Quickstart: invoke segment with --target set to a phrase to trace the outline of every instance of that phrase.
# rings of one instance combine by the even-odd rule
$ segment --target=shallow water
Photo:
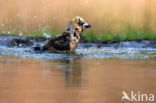
[[[149,93],[156,94],[156,82],[154,82],[156,77],[156,59],[143,59],[145,60],[137,59],[93,59],[87,59],[79,57],[75,57],[71,59],[64,59],[50,60],[42,59],[20,58],[12,56],[0,56],[0,99],[1,103],[121,103],[122,91],[126,91],[128,93],[131,91],[145,93]],[[130,102],[125,100],[124,103],[129,103]]]
[[[156,95],[156,81],[155,83],[156,75],[156,43],[152,41],[148,41],[138,42],[134,41],[105,44],[81,43],[76,50],[76,54],[63,54],[40,52],[36,52],[32,50],[33,45],[28,46],[12,47],[7,45],[7,40],[3,38],[0,38],[0,102],[3,103],[119,103],[123,102],[125,103],[129,103],[129,101],[121,101],[122,93],[124,90],[129,94],[132,90],[136,93],[151,93]],[[40,43],[41,45],[44,43]]]
[[[65,59],[77,57],[81,56],[81,58],[98,58],[102,59],[107,58],[115,58],[134,59],[138,59],[155,58],[156,56],[156,41],[144,40],[137,42],[139,41],[127,41],[123,42],[100,44],[102,43],[81,43],[76,50],[75,54],[71,55],[67,54],[49,53],[45,52],[35,52],[32,47],[36,44],[44,45],[45,41],[43,42],[37,42],[31,41],[35,44],[34,45],[32,44],[29,45],[25,43],[21,44],[18,44],[18,46],[9,46],[9,41],[13,40],[17,38],[20,39],[28,41],[23,37],[15,37],[9,36],[11,37],[5,36],[1,36],[0,39],[0,55],[11,55],[19,57],[27,58],[42,59]]]

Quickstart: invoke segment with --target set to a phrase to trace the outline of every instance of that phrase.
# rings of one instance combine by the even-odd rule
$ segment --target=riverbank
[[[38,37],[24,36],[8,35],[1,35],[0,38],[0,43],[1,45],[14,46],[30,46],[35,44],[36,43],[42,43],[47,42],[45,41],[49,39],[45,37]],[[94,39],[96,40],[87,39],[83,37],[82,36],[80,43],[85,43],[83,44],[87,43],[85,44],[90,43],[95,44],[99,46],[104,45],[114,44],[124,42],[130,42],[143,43],[144,45],[144,42],[149,41],[154,44],[156,43],[156,40],[145,39],[141,39],[127,40],[100,40]]]
[[[133,41],[138,40],[156,40],[156,33],[154,32],[149,31],[145,30],[144,31],[140,30],[142,31],[138,31],[131,29],[126,29],[123,31],[118,33],[114,33],[110,31],[102,31],[97,33],[94,31],[84,31],[82,35],[82,37],[86,40],[93,41],[91,40],[95,41],[93,40],[100,41],[128,41],[135,40]],[[37,38],[42,38],[46,36],[50,36],[52,37],[57,35],[61,33],[61,32],[56,31],[52,30],[50,30],[43,32],[35,31],[28,33],[18,31],[20,32],[13,32],[15,33],[9,32],[5,32],[0,34],[0,36],[21,36]]]

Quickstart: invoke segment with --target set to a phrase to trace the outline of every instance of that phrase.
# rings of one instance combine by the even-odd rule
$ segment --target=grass
[[[133,40],[141,39],[156,40],[156,35],[152,34],[148,34],[144,33],[143,34],[139,33],[135,32],[137,33],[127,35],[119,34],[104,35],[95,36],[94,34],[88,34],[83,37],[86,38],[88,40],[103,40],[118,41]]]
[[[118,41],[133,40],[141,39],[156,40],[156,35],[155,33],[143,30],[141,31],[134,30],[129,28],[129,29],[124,30],[123,32],[117,33],[113,33],[108,31],[104,31],[96,34],[94,31],[86,31],[83,33],[83,37],[88,40],[103,40]],[[30,33],[22,32],[22,36],[40,37],[43,37],[45,33],[46,34],[51,36],[55,36],[61,33],[62,32],[59,32],[55,30],[47,29],[46,31],[42,31],[42,32],[37,30]],[[20,35],[21,33],[21,31],[16,32],[18,31],[14,32],[12,32],[9,34],[6,35]]]
[[[156,40],[156,33],[151,32],[147,31],[137,31],[130,29],[126,29],[125,31],[118,33],[105,32],[104,30],[104,32],[99,34],[95,34],[95,33],[91,31],[91,32],[86,33],[83,35],[85,39],[86,38],[88,40],[103,40],[118,41],[133,40],[141,39]]]

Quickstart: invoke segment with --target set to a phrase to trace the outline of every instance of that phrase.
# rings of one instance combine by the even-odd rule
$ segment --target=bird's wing
[[[62,50],[69,50],[70,48],[70,44],[69,46],[70,42],[70,35],[66,33],[62,33],[64,34],[54,37],[56,38],[54,38],[50,40],[54,43],[52,44],[55,49]]]

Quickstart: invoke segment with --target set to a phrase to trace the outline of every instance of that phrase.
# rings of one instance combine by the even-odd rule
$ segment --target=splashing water
[[[35,52],[33,49],[33,45],[25,46],[23,44],[19,44],[19,46],[8,47],[7,44],[7,42],[16,37],[9,37],[0,37],[0,55],[11,55],[25,58],[44,59],[67,59],[65,58],[71,59],[76,56],[80,56],[84,58],[101,58],[99,59],[106,58],[116,58],[135,59],[140,59],[151,58],[155,58],[156,56],[156,43],[153,41],[144,40],[143,42],[129,41],[116,43],[108,44],[100,44],[100,47],[99,44],[91,43],[83,43],[79,44],[78,48],[76,49],[76,53],[74,54],[63,54],[55,53],[39,52]],[[34,44],[40,43],[38,44],[42,45],[46,42],[35,42]],[[33,40],[32,42],[34,42]]]

